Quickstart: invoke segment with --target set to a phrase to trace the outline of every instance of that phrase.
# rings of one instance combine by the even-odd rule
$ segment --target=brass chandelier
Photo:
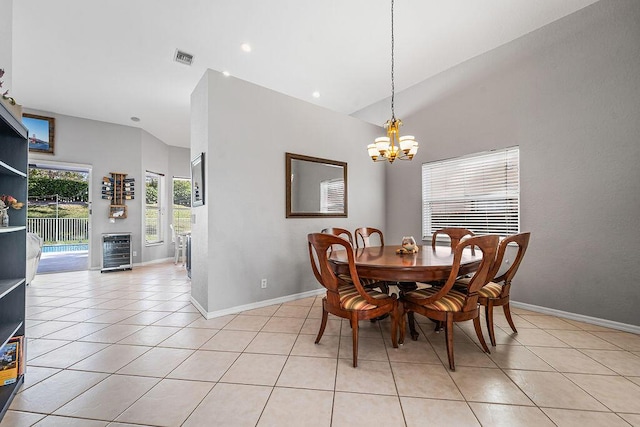
[[[392,115],[391,119],[386,122],[385,127],[388,135],[376,138],[373,144],[369,144],[367,148],[369,155],[374,162],[383,161],[388,161],[392,164],[396,159],[405,160],[412,160],[418,149],[418,143],[413,135],[400,136],[399,129],[402,124],[402,120],[395,118],[394,101],[395,95],[394,72],[394,0],[391,0],[391,86],[392,90],[391,101],[391,109]]]

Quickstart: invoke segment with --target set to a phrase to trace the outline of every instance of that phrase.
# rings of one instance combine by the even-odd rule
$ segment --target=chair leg
[[[401,302],[398,307],[398,312],[397,316],[398,322],[399,334],[400,336],[398,341],[399,345],[404,343],[405,334],[406,330],[406,323],[404,310],[404,306]]]
[[[408,323],[409,323],[410,334],[413,341],[417,340],[419,335],[416,329],[415,324],[415,319],[414,312],[410,310],[407,314]]]
[[[488,299],[485,308],[485,319],[490,339],[492,346],[496,346],[495,332],[494,327],[493,310],[494,308],[492,299]]]
[[[483,335],[480,323],[479,312],[479,308],[478,311],[478,316],[474,318],[473,317],[473,322],[475,330],[482,347],[485,352],[490,354],[490,351],[487,345]]]
[[[315,341],[315,344],[319,343],[320,340],[325,330],[327,322],[328,317],[328,313],[323,306],[323,310],[321,324],[317,337]]]
[[[351,318],[351,322],[353,341],[353,368],[357,367],[358,349],[358,321],[357,314],[354,313]]]
[[[510,309],[509,302],[507,302],[507,303],[503,305],[503,310],[506,318],[510,326],[515,333],[517,333],[517,330],[514,324],[511,314]]]
[[[398,308],[396,305],[396,307],[391,313],[391,336],[393,348],[398,348],[398,342],[397,338],[398,328]]]
[[[453,337],[453,317],[451,313],[447,313],[446,317],[445,336],[448,358],[451,371],[455,371],[454,357],[453,344],[454,346]]]

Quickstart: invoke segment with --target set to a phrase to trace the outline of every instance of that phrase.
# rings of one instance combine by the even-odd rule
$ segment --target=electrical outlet
[[[263,289],[267,288],[267,279],[265,278],[264,277],[261,281],[261,288]]]
[[[137,251],[132,251],[132,256],[135,257],[137,256]]]

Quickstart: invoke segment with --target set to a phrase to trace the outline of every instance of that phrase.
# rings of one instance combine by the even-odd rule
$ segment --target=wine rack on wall
[[[127,218],[127,210],[126,201],[135,199],[135,180],[132,178],[127,178],[127,174],[114,172],[110,172],[110,177],[103,177],[102,190],[102,198],[110,201],[109,212],[109,218],[122,219]]]

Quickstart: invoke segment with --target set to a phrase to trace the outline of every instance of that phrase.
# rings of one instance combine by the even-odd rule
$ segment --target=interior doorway
[[[87,165],[42,161],[29,163],[29,178],[27,224],[27,232],[38,234],[44,242],[37,270],[37,274],[88,270],[91,253],[91,166]]]

